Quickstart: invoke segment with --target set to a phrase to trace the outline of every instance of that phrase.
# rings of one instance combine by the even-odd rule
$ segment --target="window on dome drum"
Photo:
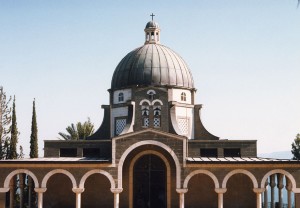
[[[186,93],[182,92],[181,95],[181,101],[186,101]]]
[[[202,149],[201,147],[200,152],[200,156],[203,157],[218,157],[218,153],[217,148],[204,148]]]
[[[154,106],[153,109],[154,116],[153,125],[155,127],[160,127],[161,125],[161,106]]]
[[[224,157],[241,157],[240,150],[239,148],[225,148],[224,151]]]
[[[98,148],[83,148],[83,157],[96,158],[100,158],[100,149]]]
[[[154,32],[151,32],[151,40],[154,40]]]
[[[118,101],[121,102],[125,101],[124,100],[124,93],[120,92],[122,93],[119,93],[118,97]]]
[[[60,151],[60,157],[77,157],[77,149],[75,148],[61,148]]]

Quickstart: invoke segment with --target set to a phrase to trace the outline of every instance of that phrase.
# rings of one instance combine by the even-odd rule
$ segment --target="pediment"
[[[125,134],[117,136],[117,137],[112,138],[112,140],[126,139],[139,137],[142,138],[153,138],[166,137],[175,139],[185,141],[183,140],[187,140],[187,137],[173,134],[171,133],[160,131],[152,128],[148,128],[143,130],[142,130]]]

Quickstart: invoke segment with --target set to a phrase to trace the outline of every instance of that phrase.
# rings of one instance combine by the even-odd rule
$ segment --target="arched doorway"
[[[157,156],[152,154],[148,154],[143,156],[138,159],[134,165],[133,176],[133,202],[134,208],[167,208],[167,199],[166,168],[165,164],[163,160]]]

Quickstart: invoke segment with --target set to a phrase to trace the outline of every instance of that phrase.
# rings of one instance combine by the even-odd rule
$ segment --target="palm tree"
[[[91,122],[89,117],[87,122],[86,120],[84,123],[79,122],[78,121],[76,125],[72,124],[66,128],[67,133],[59,132],[58,134],[65,140],[85,140],[86,138],[94,133],[94,124],[92,123]]]

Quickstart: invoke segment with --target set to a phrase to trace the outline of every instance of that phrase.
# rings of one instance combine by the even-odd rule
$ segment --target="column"
[[[262,208],[261,194],[266,190],[263,188],[254,188],[253,190],[256,194],[256,208]]]
[[[275,179],[275,175],[271,175],[270,177],[270,181],[271,193],[271,208],[275,208],[275,202],[274,199],[275,201],[274,194],[274,187],[276,186]]]
[[[187,189],[176,189],[177,193],[179,193],[179,208],[184,208],[185,207],[184,200],[184,194],[189,190]]]
[[[25,174],[21,173],[19,175],[19,181],[20,195],[19,194],[20,200],[20,208],[23,208],[24,200],[23,201],[24,197],[24,175]]]
[[[264,199],[264,208],[268,208],[268,179],[267,177],[265,184]]]
[[[225,188],[216,188],[215,191],[218,195],[218,208],[223,208],[223,194],[228,190]]]
[[[283,175],[281,174],[277,174],[277,182],[278,192],[279,204],[279,208],[282,208],[283,206],[283,198],[282,189],[284,188],[283,181]]]
[[[111,191],[114,195],[114,208],[119,208],[119,194],[124,190],[121,188],[115,188],[113,189],[112,187]]]
[[[84,188],[73,188],[72,190],[76,195],[76,208],[81,208],[81,193],[85,192],[84,191]]]
[[[47,188],[36,188],[34,189],[37,194],[38,192],[38,208],[43,208],[43,193],[46,192]]]
[[[295,208],[300,208],[300,193],[294,193],[295,201]]]
[[[286,184],[287,196],[288,204],[288,208],[292,208],[292,185],[289,179],[287,178],[289,177],[285,177],[286,179]]]
[[[9,188],[0,188],[0,208],[6,208],[6,194],[9,190]]]
[[[10,202],[9,206],[10,208],[14,208],[14,200],[15,190],[14,186],[15,182],[15,176],[13,176],[10,181],[9,187],[10,193]]]
[[[32,206],[32,179],[28,174],[27,178],[28,176],[28,207],[31,208]]]

